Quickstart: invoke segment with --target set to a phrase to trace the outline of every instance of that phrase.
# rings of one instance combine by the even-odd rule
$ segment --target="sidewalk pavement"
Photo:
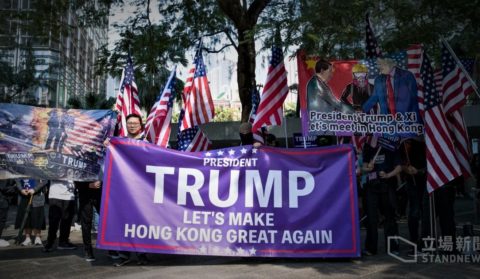
[[[416,263],[404,263],[382,252],[375,256],[352,259],[301,259],[279,258],[251,258],[196,256],[148,254],[150,261],[148,265],[139,266],[136,262],[136,256],[132,254],[132,262],[128,265],[121,267],[114,267],[111,259],[107,257],[106,251],[95,249],[96,262],[85,262],[80,231],[73,231],[70,238],[72,242],[79,245],[78,250],[56,250],[50,253],[43,253],[41,247],[37,246],[22,247],[14,244],[14,238],[18,232],[13,227],[16,208],[11,206],[4,236],[9,241],[11,245],[5,248],[0,248],[0,278],[83,278],[218,278],[327,278],[350,278],[354,277],[377,278],[398,278],[402,277],[429,278],[477,278],[480,273],[480,263],[423,263],[421,259]],[[458,234],[462,235],[462,224],[473,221],[473,200],[463,198],[456,200],[456,216]],[[403,221],[399,223],[400,235],[404,236],[408,235],[407,223]],[[379,232],[379,251],[383,251],[383,232]],[[475,224],[475,236],[480,235],[480,227]],[[408,250],[405,246],[400,253],[405,256]],[[362,230],[361,234],[363,243],[366,231]],[[41,239],[46,240],[46,230]]]

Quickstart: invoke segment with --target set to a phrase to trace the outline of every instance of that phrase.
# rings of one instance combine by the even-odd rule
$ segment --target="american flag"
[[[434,72],[434,79],[437,90],[441,93],[442,99],[443,97],[443,73],[442,69],[436,69]],[[460,59],[460,61],[463,65],[466,71],[471,75],[473,74],[474,67],[475,63],[475,59],[467,58],[465,59]]]
[[[417,80],[417,85],[420,77],[420,68],[422,60],[421,61],[422,46],[417,44],[418,45],[411,45],[407,50],[403,51],[396,52],[385,56],[387,58],[393,59],[395,62],[397,67],[408,70],[414,75]],[[380,75],[380,71],[378,67],[376,58],[371,58],[369,59],[358,61],[362,64],[366,65],[368,69],[369,82],[373,83],[376,77]]]
[[[253,126],[254,121],[255,121],[257,109],[260,101],[260,96],[259,92],[255,86],[252,91],[251,100],[252,108],[250,114],[249,121],[252,125]],[[255,141],[262,143],[264,143],[264,140],[263,135],[265,131],[266,130],[263,126],[261,130],[252,131],[253,137]]]
[[[365,53],[367,59],[363,62],[367,67],[369,71],[368,77],[370,83],[373,83],[375,78],[380,74],[379,70],[376,64],[377,63],[376,59],[379,57],[382,57],[382,53],[379,47],[371,24],[369,11],[367,12],[365,18]],[[369,136],[365,135],[353,135],[351,138],[353,144],[357,152],[361,152],[365,143],[368,143]],[[401,56],[399,59],[402,61],[405,61],[405,57]]]
[[[255,86],[252,91],[251,97],[251,101],[252,107],[249,118],[249,122],[253,125],[256,115],[257,110],[260,100],[260,96],[259,92]]]
[[[366,22],[365,29],[365,52],[367,60],[366,66],[369,68],[369,82],[373,83],[375,77],[379,75],[379,70],[376,64],[376,59],[382,56],[382,53],[380,49],[371,25],[370,15],[368,11],[365,18]],[[361,152],[364,145],[370,137],[366,135],[353,135],[351,139],[354,146],[357,152]],[[400,60],[404,61],[403,56]]]
[[[473,75],[475,67],[476,61],[476,59],[474,58],[459,58],[459,59],[463,66],[465,70],[466,70],[468,74]]]
[[[443,98],[443,73],[441,69],[436,69],[434,72],[434,80],[435,86],[437,91],[440,92],[440,93]]]
[[[68,112],[64,111],[61,117],[65,130],[66,139],[63,147],[67,153],[77,156],[83,156],[88,153],[94,153],[98,156],[103,157],[103,150],[104,148],[103,143],[110,129],[109,123],[111,123],[112,119],[111,115],[104,116],[103,119],[95,119],[88,115],[82,113],[78,110],[69,110]]]
[[[460,167],[456,159],[453,142],[450,136],[443,109],[441,97],[435,87],[433,69],[427,56],[424,52],[423,56],[421,70],[421,83],[424,96],[424,117],[427,163],[427,188],[430,193],[457,177],[461,175]]]
[[[193,67],[189,70],[187,78],[185,82],[184,88],[182,92],[182,103],[185,105],[187,101],[189,95],[192,89],[193,81],[195,73],[195,65],[193,65]]]
[[[368,12],[366,15],[366,40],[365,42],[366,58],[374,58],[381,57],[382,55],[381,51],[378,45],[375,35],[371,26],[370,17]]]
[[[201,47],[199,47],[196,54],[193,67],[190,72],[194,72],[193,80],[190,85],[187,77],[186,87],[189,91],[184,91],[183,93],[186,99],[185,105],[185,116],[181,124],[180,130],[191,128],[198,125],[212,121],[214,117],[214,106],[210,91],[208,79],[207,79],[205,66],[203,61]]]
[[[175,92],[176,66],[172,71],[164,88],[161,94],[148,115],[145,127],[145,134],[146,138],[149,142],[153,143],[162,147],[167,147],[168,145],[171,130],[170,125],[172,114],[173,109],[172,109],[175,98]]]
[[[443,103],[445,110],[445,114],[450,114],[454,111],[459,110],[465,103],[467,95],[473,92],[473,87],[465,74],[456,62],[453,56],[449,51],[447,47],[443,41],[442,44],[442,58],[443,84]]]
[[[417,92],[418,104],[420,113],[423,113],[424,109],[424,104],[423,83],[421,80],[421,69],[423,53],[423,46],[420,44],[410,45],[406,52],[407,58],[407,68],[414,76],[417,82]]]
[[[263,93],[261,97],[254,123],[253,122],[252,129],[253,132],[260,130],[262,126],[276,125],[280,125],[283,117],[283,105],[284,101],[287,96],[289,89],[288,89],[286,72],[283,60],[283,55],[282,50],[278,47],[272,47],[272,55],[268,71],[266,83],[263,89]]]
[[[471,150],[469,144],[469,139],[466,126],[464,120],[463,116],[461,111],[457,110],[450,115],[446,115],[448,125],[454,144],[456,156],[461,168],[462,174],[466,179],[471,176],[470,162],[471,154]]]
[[[403,69],[407,69],[411,71],[411,69],[406,67],[410,66],[409,65],[409,64],[408,50],[406,51],[401,51],[386,55],[383,57],[392,59],[396,62],[396,66]],[[374,79],[379,75],[380,75],[380,71],[377,64],[377,58],[371,58],[360,61],[360,63],[366,65],[368,69],[368,72],[369,82],[373,83]]]
[[[211,147],[211,143],[203,131],[200,130],[198,126],[194,126],[193,128],[189,128],[182,131],[180,131],[180,128],[185,112],[182,108],[179,118],[179,131],[177,136],[177,140],[178,144],[177,149],[183,151],[195,152],[200,151],[206,151]]]
[[[142,116],[142,113],[140,109],[140,105],[137,86],[135,82],[134,73],[133,63],[130,53],[127,58],[127,63],[123,71],[119,91],[117,95],[116,108],[119,112],[118,122],[119,124],[119,136],[127,136],[126,117],[131,114],[136,114]]]
[[[443,104],[445,108],[445,113],[447,118],[447,122],[455,147],[455,152],[457,159],[460,164],[463,176],[467,178],[471,176],[469,160],[471,152],[469,146],[468,136],[462,113],[460,109],[465,104],[466,96],[473,91],[473,87],[467,78],[464,72],[460,69],[453,56],[449,51],[444,41],[442,43],[442,78]]]

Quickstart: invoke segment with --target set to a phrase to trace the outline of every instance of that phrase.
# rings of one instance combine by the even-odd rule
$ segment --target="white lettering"
[[[274,208],[282,208],[282,187],[281,170],[270,170],[268,173],[267,180],[265,184],[265,190],[263,187],[259,172],[258,170],[246,170],[245,175],[245,207],[253,207],[253,187],[255,187],[256,193],[258,198],[259,206],[262,207],[267,207],[270,199],[269,199],[272,192],[272,188],[274,188]]]
[[[201,171],[191,168],[179,168],[178,189],[178,196],[177,205],[186,205],[187,192],[192,199],[194,206],[205,206],[198,190],[203,186],[204,182],[204,177]],[[194,181],[192,185],[188,185],[188,177],[193,177]]]
[[[239,170],[232,170],[231,175],[229,191],[229,195],[226,200],[222,201],[219,196],[219,170],[210,170],[210,174],[209,197],[212,204],[216,206],[225,208],[230,207],[235,204],[238,199],[238,184],[240,175]]]
[[[289,171],[289,208],[298,208],[298,198],[301,196],[305,196],[309,194],[313,191],[314,187],[314,180],[313,176],[309,172],[303,171]],[[303,189],[298,189],[298,179],[300,178],[304,179],[305,185]]]
[[[165,176],[166,174],[170,174],[170,175],[175,173],[175,168],[171,167],[164,167],[146,165],[146,172],[149,173],[154,173],[155,175],[155,182],[154,199],[154,203],[163,203],[164,193],[164,182]]]

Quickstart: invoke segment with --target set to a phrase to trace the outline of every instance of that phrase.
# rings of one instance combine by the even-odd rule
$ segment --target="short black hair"
[[[137,114],[133,113],[128,115],[127,114],[126,121],[129,121],[127,120],[131,118],[135,118],[139,119],[141,125],[142,124],[143,126],[143,122],[141,116]]]
[[[329,69],[332,65],[331,63],[323,59],[321,59],[317,61],[315,67],[315,71],[316,73],[320,73],[324,71]]]
[[[273,134],[267,134],[265,137],[265,141],[267,145],[274,146],[276,146],[277,142],[276,141],[276,136]]]

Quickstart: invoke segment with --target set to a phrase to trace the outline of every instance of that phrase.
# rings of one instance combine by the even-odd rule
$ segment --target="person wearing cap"
[[[379,114],[390,114],[395,115],[398,113],[415,112],[419,116],[418,100],[417,93],[417,85],[414,75],[410,72],[397,67],[395,61],[389,58],[378,58],[377,63],[381,74],[375,79],[373,93],[363,105],[363,111],[367,112],[378,103],[380,110]],[[418,121],[421,117],[417,117]]]
[[[355,111],[362,111],[362,106],[368,99],[373,91],[373,86],[368,83],[368,69],[366,65],[360,64],[355,64],[352,69],[352,73],[353,77],[352,83],[348,84],[343,91],[340,100],[345,104],[352,108]]]

